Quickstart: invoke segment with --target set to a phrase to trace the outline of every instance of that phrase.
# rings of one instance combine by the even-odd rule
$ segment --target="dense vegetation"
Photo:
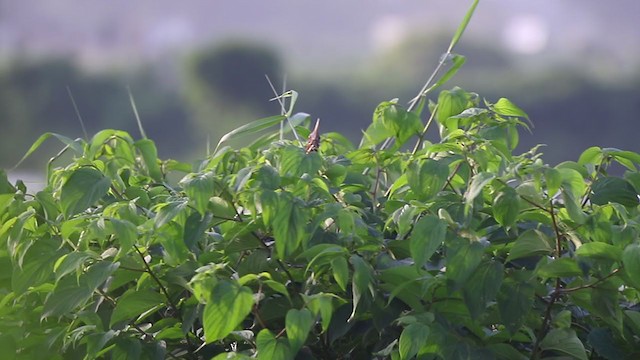
[[[379,103],[358,147],[336,132],[322,134],[320,144],[306,114],[293,112],[298,94],[292,90],[279,96],[283,114],[261,119],[227,133],[208,157],[194,165],[158,158],[156,146],[143,132],[140,140],[121,130],[102,130],[89,139],[73,139],[47,132],[28,151],[28,156],[52,136],[66,144],[62,152],[49,163],[46,188],[34,194],[20,181],[12,185],[0,171],[0,347],[4,358],[115,359],[209,358],[422,359],[599,359],[636,358],[640,353],[640,211],[640,154],[611,148],[590,147],[577,160],[549,166],[536,148],[515,155],[520,129],[529,127],[526,113],[506,98],[486,99],[458,88],[441,91],[435,102],[426,99],[464,64],[464,57],[451,53],[470,18],[471,10],[438,68],[449,62],[449,71],[425,87],[406,109],[396,99]],[[250,145],[237,149],[225,146],[228,141],[247,134],[259,135]],[[424,136],[431,126],[437,129],[439,141],[426,141]]]

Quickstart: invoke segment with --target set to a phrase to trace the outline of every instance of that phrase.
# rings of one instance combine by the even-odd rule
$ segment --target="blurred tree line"
[[[37,61],[17,59],[0,68],[0,166],[12,167],[40,134],[49,131],[72,137],[84,136],[67,89],[73,95],[89,135],[102,128],[120,128],[137,134],[137,127],[126,87],[131,89],[147,135],[159,143],[160,156],[185,159],[196,154],[204,157],[207,138],[214,144],[220,136],[243,123],[279,112],[279,104],[270,100],[274,95],[264,76],[269,75],[280,92],[286,64],[275,50],[263,44],[235,42],[204,49],[186,58],[181,70],[180,83],[162,81],[164,69],[151,64],[140,68],[98,73],[86,73],[67,59],[48,59]],[[567,66],[551,61],[552,65],[542,66],[516,58],[485,42],[467,42],[458,49],[469,60],[448,86],[458,85],[470,91],[476,91],[490,102],[507,96],[528,112],[536,127],[531,135],[522,136],[522,150],[541,142],[550,145],[545,158],[552,163],[576,158],[581,151],[592,145],[617,147],[636,151],[640,150],[636,137],[639,132],[640,95],[636,90],[640,85],[640,76],[613,84],[599,82],[577,63]],[[343,69],[325,69],[311,68],[288,75],[288,88],[298,90],[300,96],[296,109],[322,119],[322,131],[339,131],[357,142],[377,103],[397,97],[404,103],[412,97],[435,66],[447,44],[447,36],[414,37],[374,58],[365,65]],[[39,151],[25,166],[40,166],[62,146],[52,141],[48,147]]]

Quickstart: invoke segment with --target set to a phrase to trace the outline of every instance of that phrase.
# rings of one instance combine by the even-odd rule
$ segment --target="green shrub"
[[[405,108],[395,100],[380,103],[358,147],[338,133],[323,133],[318,151],[306,151],[307,116],[289,113],[256,121],[228,133],[209,157],[194,166],[158,158],[155,144],[147,138],[135,141],[126,131],[103,130],[87,141],[45,133],[27,153],[31,153],[50,135],[62,140],[74,160],[48,169],[46,188],[32,195],[21,182],[12,185],[0,171],[0,348],[5,359],[80,358],[309,359],[447,359],[636,358],[640,353],[639,277],[640,271],[639,154],[611,148],[588,148],[577,161],[547,166],[536,149],[517,155],[518,127],[526,127],[527,115],[504,97],[492,103],[459,88],[440,92],[436,103],[427,103],[426,96],[455,72],[464,59],[451,53],[461,30],[447,52],[454,66]],[[220,146],[228,139],[282,125],[239,150]],[[431,143],[423,138],[431,125],[439,127],[440,139]],[[295,91],[280,98],[295,101]],[[293,129],[295,141],[284,136]]]

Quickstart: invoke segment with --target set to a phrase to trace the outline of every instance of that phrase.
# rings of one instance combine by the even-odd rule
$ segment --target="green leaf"
[[[583,274],[582,270],[579,266],[575,259],[571,258],[560,258],[558,259],[553,259],[548,263],[543,265],[539,268],[537,270],[538,275],[544,278],[570,277],[579,276]]]
[[[323,332],[327,331],[331,322],[332,317],[333,313],[333,299],[335,295],[331,294],[323,293],[319,293],[311,296],[302,295],[305,299],[307,307],[312,311],[315,316],[320,315]]]
[[[193,212],[187,219],[185,223],[184,228],[183,240],[188,249],[192,251],[196,250],[198,242],[205,236],[205,233],[210,226],[210,223],[213,218],[213,214],[207,213],[201,217],[199,213]]]
[[[448,52],[451,52],[455,46],[459,41],[467,27],[472,17],[479,2],[479,0],[475,0],[472,4],[465,15],[462,22],[459,25],[449,45]]]
[[[453,240],[448,244],[446,252],[446,273],[448,280],[453,281],[454,287],[458,289],[464,287],[470,276],[474,273],[481,262],[484,251],[483,247],[479,242],[475,241],[470,242],[466,239],[462,238],[458,238]]]
[[[286,339],[276,339],[268,329],[263,329],[258,334],[256,338],[256,342],[258,353],[258,359],[280,359],[284,360],[293,359],[294,354],[290,349]]]
[[[373,276],[373,271],[369,265],[358,255],[351,255],[350,261],[354,269],[354,273],[352,281],[353,301],[353,309],[348,321],[353,320],[356,314],[357,308],[363,295],[368,291],[370,291],[372,296],[374,295],[374,290],[372,286]]]
[[[504,273],[504,268],[501,263],[494,261],[490,261],[479,266],[470,277],[463,289],[463,297],[472,318],[477,319],[484,311],[490,301],[494,301],[503,281]]]
[[[320,169],[322,165],[322,158],[317,152],[305,153],[304,149],[300,147],[290,145],[285,147],[282,151],[280,165],[280,170],[281,174],[292,177],[298,178],[306,173],[314,176]]]
[[[436,112],[435,119],[441,124],[445,124],[446,120],[451,117],[462,113],[467,107],[469,96],[467,92],[455,86],[452,90],[445,90],[441,91],[438,97],[438,106]],[[449,127],[447,130],[452,131],[458,127]]]
[[[602,149],[594,146],[589,148],[582,152],[577,163],[584,166],[590,164],[595,166],[601,164],[603,158]]]
[[[541,232],[533,228],[522,233],[515,242],[507,258],[507,261],[512,261],[520,258],[537,255],[549,254],[553,250],[546,236]]]
[[[597,354],[606,359],[610,360],[625,359],[625,354],[619,343],[616,342],[610,329],[604,328],[596,328],[591,330],[588,336],[588,342],[593,348]]]
[[[412,359],[426,343],[429,333],[429,327],[423,323],[416,322],[405,327],[400,336],[399,345],[400,359]]]
[[[187,201],[180,199],[182,200],[172,201],[167,203],[163,203],[159,208],[156,215],[155,219],[154,226],[157,229],[163,226],[168,223],[181,213],[186,209],[188,205]]]
[[[629,280],[636,289],[640,289],[640,279],[637,274],[640,274],[640,244],[635,243],[630,245],[626,247],[622,255],[622,261],[624,266],[624,270]]]
[[[84,263],[89,259],[97,257],[89,252],[72,252],[59,257],[55,263],[53,270],[55,274],[56,281],[68,274],[75,271],[80,273],[84,267]]]
[[[569,356],[575,359],[584,360],[588,359],[584,346],[572,329],[553,329],[549,331],[540,344],[541,349],[548,351],[555,351]]]
[[[277,210],[274,215],[273,224],[273,231],[276,244],[276,250],[279,258],[283,259],[288,255],[292,253],[299,248],[306,236],[305,228],[307,221],[307,214],[306,209],[302,208],[288,193],[282,193],[278,201]]]
[[[444,188],[449,174],[449,166],[443,162],[430,159],[425,160],[420,162],[412,162],[407,169],[407,182],[412,190],[421,201],[428,201]]]
[[[626,180],[618,177],[599,177],[592,185],[590,199],[593,204],[602,205],[610,203],[618,203],[623,205],[632,207],[637,206],[639,202],[638,195],[633,185]]]
[[[56,284],[52,292],[45,301],[42,314],[42,318],[52,317],[63,315],[75,310],[85,304],[92,295],[96,288],[102,284],[118,267],[119,263],[111,263],[106,261],[102,261],[90,267],[86,273],[80,275],[78,279],[72,276],[68,276],[61,279]]]
[[[545,177],[548,196],[551,197],[555,196],[559,189],[562,183],[562,176],[559,170],[552,168],[544,168],[544,175]]]
[[[492,110],[499,114],[499,115],[508,116],[522,117],[528,119],[528,115],[524,111],[514,104],[509,100],[505,98],[501,98],[492,106]]]
[[[466,59],[464,56],[457,54],[450,54],[450,58],[446,60],[451,61],[451,65],[447,71],[430,87],[421,95],[425,96],[428,93],[438,88],[443,85],[458,72],[461,67],[466,63]]]
[[[146,138],[136,141],[133,145],[140,151],[150,177],[157,182],[162,182],[163,178],[159,163],[157,151],[155,144],[152,140]]]
[[[14,169],[18,167],[27,158],[35,151],[49,138],[53,136],[70,148],[78,155],[83,153],[83,142],[81,139],[77,139],[73,140],[65,136],[54,133],[48,132],[43,134],[36,140],[25,154],[20,160],[13,168]]]
[[[622,250],[615,246],[606,243],[600,242],[591,242],[582,244],[576,251],[577,256],[594,258],[597,259],[610,259],[616,261],[621,260],[622,256]]]
[[[106,194],[109,189],[111,181],[108,177],[104,176],[100,171],[90,167],[81,167],[74,171],[63,185],[60,197],[61,208],[67,217],[83,211],[93,205]]]
[[[520,199],[516,191],[510,187],[504,187],[497,195],[494,199],[492,208],[494,217],[499,224],[505,227],[512,226],[516,220],[520,210]]]
[[[498,308],[502,321],[507,329],[511,334],[515,334],[523,324],[526,317],[532,308],[535,295],[535,288],[527,282],[519,282],[512,279],[506,279],[503,283],[497,296]]]
[[[481,172],[473,176],[471,183],[464,196],[466,206],[468,207],[471,206],[475,198],[481,193],[482,189],[496,177],[495,173],[487,172]]]
[[[203,216],[206,211],[209,203],[209,199],[214,195],[215,187],[215,178],[213,172],[204,172],[206,173],[194,174],[190,174],[188,175],[180,181],[180,185],[183,186],[185,192],[193,204],[196,210]]]
[[[314,317],[308,309],[296,310],[298,309],[290,309],[287,313],[285,321],[287,337],[289,341],[289,346],[292,353],[297,353],[299,349],[303,346],[314,323]]]
[[[339,256],[331,259],[331,265],[333,272],[333,276],[337,283],[343,291],[346,291],[348,283],[349,277],[349,272],[347,260],[343,256]]]
[[[444,221],[433,215],[426,215],[421,218],[415,225],[410,235],[410,249],[411,255],[417,267],[422,267],[429,259],[437,249],[441,246],[445,239],[447,229],[447,225]]]
[[[116,331],[112,330],[103,333],[102,332],[96,333],[91,334],[86,337],[87,347],[87,353],[86,358],[93,359],[97,357],[99,353],[110,340],[116,335]]]
[[[206,342],[210,343],[224,338],[230,333],[237,328],[250,312],[254,304],[253,297],[253,293],[249,287],[241,286],[236,282],[220,280],[215,285],[211,291],[211,296],[204,308],[203,315],[203,325]]]
[[[162,295],[155,291],[148,289],[135,290],[135,288],[131,288],[118,298],[110,320],[110,327],[122,321],[131,321],[145,312],[155,307],[163,304],[164,299]]]
[[[109,219],[112,224],[119,243],[119,251],[116,259],[128,253],[128,251],[132,248],[136,241],[138,236],[136,226],[132,223],[126,220],[122,220],[114,218]]]
[[[277,124],[278,124],[286,119],[283,115],[278,115],[265,118],[259,119],[239,127],[222,136],[215,148],[214,153],[216,155],[221,144],[232,139],[248,134],[253,134],[261,131]]]

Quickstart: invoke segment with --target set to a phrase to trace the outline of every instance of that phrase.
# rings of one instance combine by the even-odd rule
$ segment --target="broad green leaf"
[[[102,332],[96,333],[91,334],[86,337],[87,346],[87,350],[86,358],[91,359],[96,358],[104,347],[112,338],[116,336],[116,331],[112,330],[103,333]]]
[[[61,279],[56,284],[52,292],[45,301],[42,316],[43,319],[51,316],[55,317],[66,314],[72,311],[77,311],[89,300],[96,288],[100,285],[118,268],[119,264],[102,261],[90,267],[86,273],[81,274],[79,278],[68,276]]]
[[[278,195],[273,191],[269,190],[265,190],[260,193],[260,199],[262,211],[262,216],[264,224],[273,226],[273,221],[278,211]]]
[[[499,224],[505,227],[512,226],[516,220],[520,210],[520,199],[516,191],[510,187],[505,187],[498,193],[494,199],[492,208],[494,217]]]
[[[333,276],[337,283],[343,291],[346,291],[347,289],[349,277],[349,272],[347,260],[343,256],[334,257],[331,261],[331,265],[333,273]]]
[[[438,97],[438,106],[436,112],[435,118],[440,124],[444,124],[447,119],[463,112],[467,107],[469,96],[465,91],[455,86],[452,90],[445,90],[441,91]],[[447,130],[452,131],[458,127],[451,127]]]
[[[638,275],[640,272],[640,244],[635,243],[626,247],[622,255],[622,261],[624,266],[624,270],[627,275],[629,280],[636,289],[640,289],[640,279]]]
[[[290,302],[291,300],[290,295],[285,285],[279,282],[272,280],[263,280],[263,284],[267,286],[273,290],[283,295],[289,299]]]
[[[412,359],[426,343],[429,333],[429,327],[423,323],[416,322],[405,327],[400,336],[399,343],[399,347],[400,359]]]
[[[168,223],[181,213],[187,208],[188,204],[186,200],[178,200],[164,203],[159,208],[156,215],[154,225],[156,229],[161,227]]]
[[[287,313],[285,321],[287,337],[289,341],[289,346],[292,353],[297,353],[299,349],[303,346],[314,323],[314,317],[308,309],[303,309],[299,310],[295,309],[290,309]]]
[[[240,353],[230,352],[227,353],[223,353],[219,354],[211,359],[212,360],[233,360],[231,359],[240,360],[250,360],[255,358]]]
[[[514,104],[509,100],[505,98],[501,98],[492,106],[492,110],[501,115],[505,116],[509,116],[522,117],[528,119],[528,115],[524,111]]]
[[[136,227],[134,224],[126,220],[122,220],[114,218],[109,219],[112,224],[119,243],[119,251],[116,259],[128,253],[133,246],[136,242],[138,235]]]
[[[105,195],[109,189],[111,181],[99,171],[90,167],[81,167],[74,171],[63,185],[60,197],[60,201],[63,212],[68,217],[83,211],[95,204],[100,199]]]
[[[553,168],[544,168],[544,174],[546,182],[547,194],[550,198],[551,197],[555,196],[559,189],[562,183],[562,175],[557,169]]]
[[[593,348],[598,355],[608,360],[623,359],[625,358],[625,351],[615,339],[610,329],[604,328],[596,328],[591,330],[588,336],[588,342]]]
[[[286,339],[282,338],[276,339],[268,329],[263,329],[258,334],[256,338],[257,351],[259,359],[279,359],[286,360],[293,359],[294,353],[290,349]]]
[[[526,317],[531,310],[535,296],[535,288],[527,282],[519,282],[512,279],[507,279],[503,282],[497,297],[498,308],[502,321],[507,329],[511,334],[515,334],[523,324]]]
[[[444,188],[449,174],[449,168],[447,164],[443,162],[430,159],[419,162],[412,162],[407,169],[407,181],[411,189],[421,201],[428,201]]]
[[[546,278],[569,277],[579,276],[583,274],[582,270],[579,266],[575,259],[571,258],[560,258],[558,259],[554,259],[538,268],[537,272],[540,277]]]
[[[447,225],[444,221],[433,215],[426,215],[421,218],[415,225],[409,237],[410,243],[410,251],[416,265],[416,266],[421,267],[425,264],[437,249],[441,246],[445,239],[447,229]]]
[[[594,146],[589,148],[582,152],[577,163],[583,166],[590,164],[594,166],[601,164],[603,158],[602,149],[598,147]]]
[[[610,259],[616,261],[621,260],[622,256],[622,250],[615,246],[606,243],[600,242],[591,242],[582,244],[576,251],[577,256],[585,257],[589,257],[599,259]]]
[[[286,176],[298,178],[306,173],[314,176],[320,169],[322,165],[322,158],[317,152],[305,153],[303,148],[291,145],[284,148],[282,151],[280,162],[280,173]]]
[[[88,252],[72,252],[62,256],[58,258],[54,265],[53,270],[55,274],[56,281],[57,281],[64,276],[74,271],[79,272],[84,269],[84,263],[89,259],[96,258],[95,255]]]
[[[627,180],[617,177],[599,177],[592,185],[590,199],[593,204],[602,205],[610,203],[618,203],[627,206],[633,207],[639,204],[638,194],[633,186]]]
[[[570,328],[572,324],[572,314],[570,310],[563,310],[554,316],[553,320],[553,324],[555,327],[562,328]]]
[[[454,288],[458,289],[466,286],[467,281],[476,270],[479,264],[481,263],[484,250],[483,246],[478,241],[469,241],[463,238],[457,238],[448,244],[446,252],[446,271],[447,279],[453,282]]]
[[[493,173],[489,172],[482,172],[473,176],[471,183],[464,195],[465,203],[467,207],[471,206],[474,200],[481,192],[483,188],[493,180],[497,176]]]
[[[256,173],[256,178],[261,184],[263,189],[275,190],[279,188],[281,183],[281,179],[277,169],[272,166],[266,164],[260,167]]]
[[[548,351],[555,351],[569,356],[575,359],[584,360],[588,359],[584,346],[580,340],[576,335],[575,331],[571,329],[553,329],[549,331],[540,344],[541,349]]]
[[[369,265],[358,255],[352,255],[350,258],[350,262],[354,268],[354,272],[352,281],[353,301],[353,309],[348,321],[352,321],[355,317],[358,306],[363,295],[368,291],[374,296],[374,290],[372,286],[373,276],[373,271]]]
[[[499,343],[497,344],[490,344],[486,347],[496,356],[496,359],[501,360],[526,360],[530,358],[517,351],[512,345],[504,343]]]
[[[160,168],[158,156],[157,151],[155,144],[152,140],[144,138],[135,142],[134,146],[140,151],[150,177],[157,182],[162,182],[163,176]]]
[[[504,268],[502,264],[496,261],[492,261],[480,265],[471,276],[463,288],[463,295],[465,303],[471,315],[474,319],[479,317],[484,311],[490,301],[494,301],[502,283],[504,275]]]
[[[319,293],[311,296],[302,295],[305,299],[306,305],[313,313],[315,316],[320,315],[323,332],[327,331],[331,322],[332,317],[333,313],[333,300],[335,295],[326,293]]]
[[[13,290],[17,295],[21,295],[31,287],[35,287],[47,282],[51,277],[55,260],[63,253],[58,247],[59,245],[49,239],[40,239],[28,248],[24,256],[22,266],[13,268],[11,272],[11,285]]]
[[[278,201],[277,210],[274,215],[273,222],[273,231],[276,244],[276,250],[279,258],[283,259],[288,255],[292,253],[301,246],[306,235],[305,229],[307,221],[307,211],[303,208],[287,193],[282,193]]]
[[[254,304],[253,293],[249,287],[241,286],[236,282],[220,280],[215,285],[211,291],[210,297],[204,308],[203,315],[203,325],[206,342],[210,343],[225,338],[230,333],[238,327],[250,312]]]
[[[183,241],[189,250],[194,251],[196,250],[198,242],[204,237],[207,230],[211,225],[211,221],[213,218],[213,214],[207,212],[203,217],[199,213],[193,212],[187,219],[185,223],[184,228]]]
[[[214,153],[216,155],[221,144],[232,139],[248,134],[253,134],[261,131],[277,124],[278,124],[286,119],[284,115],[278,115],[265,118],[259,119],[239,127],[222,136],[215,148]]]
[[[541,232],[537,230],[527,230],[520,235],[515,242],[507,258],[507,261],[512,261],[520,258],[537,255],[542,255],[551,253],[553,249],[550,244],[546,236]]]
[[[137,290],[133,288],[127,291],[117,299],[117,302],[110,319],[110,327],[122,321],[131,321],[145,312],[157,306],[162,305],[165,300],[161,294],[155,291],[148,289]]]
[[[206,211],[209,203],[209,199],[214,195],[215,187],[215,178],[213,172],[204,172],[206,173],[192,174],[188,175],[180,181],[180,185],[183,186],[185,192],[193,204],[196,210],[203,216]]]

